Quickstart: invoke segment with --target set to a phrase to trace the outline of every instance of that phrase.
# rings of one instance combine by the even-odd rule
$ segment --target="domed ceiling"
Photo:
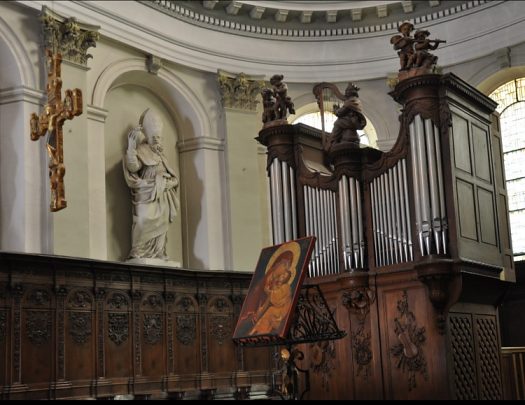
[[[115,39],[155,57],[197,70],[216,73],[218,69],[236,74],[242,72],[253,78],[269,77],[276,73],[284,74],[287,82],[315,83],[320,81],[343,82],[383,78],[399,69],[399,58],[389,41],[392,36],[398,34],[398,28],[402,22],[408,20],[418,29],[428,29],[433,39],[447,40],[434,52],[439,58],[438,64],[444,67],[485,56],[522,42],[525,29],[525,8],[522,1],[479,0],[451,1],[428,0],[376,1],[286,1],[224,0],[181,1],[173,0],[138,0],[134,1],[58,1],[53,4],[59,14],[78,16],[79,19],[101,26],[101,35]],[[28,7],[40,8],[40,1],[24,2]]]

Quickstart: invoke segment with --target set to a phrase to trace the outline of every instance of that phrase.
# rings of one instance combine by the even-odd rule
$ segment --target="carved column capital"
[[[255,111],[259,102],[256,98],[260,91],[264,86],[264,80],[249,79],[244,73],[232,74],[219,70],[217,75],[217,79],[223,107],[251,111]]]
[[[67,18],[59,15],[44,6],[41,13],[40,18],[42,25],[44,41],[44,46],[52,51],[53,54],[60,53],[64,60],[68,60],[83,65],[87,65],[87,60],[93,56],[87,53],[87,49],[91,47],[96,47],[96,42],[100,37],[98,31],[101,27],[78,22],[75,17],[71,17]]]

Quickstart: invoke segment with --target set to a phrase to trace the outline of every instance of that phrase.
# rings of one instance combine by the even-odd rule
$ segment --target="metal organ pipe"
[[[355,183],[353,178],[348,178],[349,186],[350,212],[350,217],[352,237],[350,242],[352,250],[352,267],[355,268],[357,267],[359,247],[358,242],[358,238],[357,219],[356,217],[357,215],[356,196]]]
[[[399,218],[401,239],[402,245],[402,261],[408,261],[409,259],[408,255],[407,236],[407,221],[405,213],[405,204],[406,202],[404,198],[403,187],[403,183],[402,160],[396,164],[395,168],[396,180],[396,190],[398,198],[399,203],[397,207],[398,209],[397,213]]]
[[[361,196],[360,185],[359,181],[355,178],[356,186],[357,212],[358,234],[359,246],[360,268],[364,270],[365,247],[365,243],[363,229],[363,222]]]
[[[278,213],[277,212],[277,202],[276,183],[277,183],[275,174],[276,174],[275,170],[275,166],[277,158],[275,158],[270,166],[270,188],[272,215],[272,223],[273,243],[276,244],[278,243],[277,217]]]
[[[295,179],[295,175],[294,171],[292,167],[289,167],[290,188],[291,196],[291,205],[292,215],[291,213],[292,221],[292,239],[296,239],[297,237],[297,219],[296,200]]]
[[[329,220],[327,208],[327,201],[326,196],[327,190],[320,190],[321,196],[321,200],[323,223],[323,228],[324,240],[323,251],[324,259],[323,266],[324,268],[323,275],[329,274],[329,237],[328,226]]]
[[[439,200],[437,178],[436,161],[433,126],[431,119],[425,119],[425,136],[427,151],[428,176],[430,193],[431,221],[431,227],[433,231],[434,241],[436,247],[436,251],[439,255],[441,252],[440,245],[441,240],[440,229],[441,216],[439,206]]]
[[[412,167],[412,172],[414,192],[414,203],[416,219],[416,223],[417,237],[419,241],[420,250],[423,255],[423,239],[422,235],[421,214],[420,208],[421,204],[420,202],[421,200],[419,188],[418,158],[416,142],[416,136],[415,123],[413,122],[409,124],[410,144]]]
[[[376,180],[376,184],[378,207],[378,213],[380,234],[381,238],[382,254],[383,257],[382,264],[385,265],[389,264],[388,255],[388,245],[387,230],[385,224],[384,212],[383,207],[384,209],[384,198],[381,183],[381,179],[379,176]]]
[[[385,179],[387,183],[387,193],[389,197],[390,202],[389,207],[389,218],[390,222],[392,239],[393,249],[393,263],[399,262],[398,241],[397,229],[397,225],[395,215],[395,200],[393,190],[392,172],[390,168],[385,174]]]
[[[408,181],[406,163],[406,158],[401,161],[402,165],[401,167],[402,169],[403,187],[404,203],[406,218],[407,240],[409,256],[408,255],[408,260],[413,260],[413,252],[412,233],[410,212],[409,205]],[[416,208],[416,213],[418,212]]]
[[[338,245],[337,241],[338,241],[336,214],[336,201],[335,197],[336,193],[332,192],[330,194],[330,205],[332,237],[332,255],[333,273],[337,272],[339,268],[338,251]]]
[[[290,184],[288,175],[289,171],[286,162],[281,162],[282,187],[283,203],[283,210],[284,216],[283,220],[284,224],[284,240],[287,241],[292,239],[292,222],[291,213],[290,188]]]
[[[388,248],[387,252],[388,256],[388,264],[392,264],[394,259],[393,254],[393,248],[394,246],[392,236],[391,217],[389,214],[389,208],[391,203],[389,196],[387,192],[387,183],[385,175],[381,175],[380,180],[381,185],[382,189],[382,194],[384,199],[383,202],[383,214],[385,221],[386,230],[387,234]]]
[[[441,149],[440,144],[439,129],[434,124],[434,135],[436,156],[436,160],[437,180],[438,184],[439,204],[441,216],[441,221],[442,243],[443,253],[447,255],[447,234],[446,230],[447,226],[447,220],[446,213],[444,192],[443,181],[443,175],[441,159]]]
[[[276,186],[275,188],[277,196],[276,201],[277,202],[276,211],[277,215],[276,216],[277,223],[278,239],[276,243],[279,244],[284,242],[284,229],[283,206],[283,202],[282,198],[283,194],[282,175],[280,162],[274,160],[275,165],[276,179]]]
[[[350,270],[352,266],[351,261],[352,257],[350,253],[351,235],[350,223],[349,218],[349,209],[350,211],[349,202],[349,198],[348,181],[346,176],[342,176],[343,205],[341,218],[343,226],[345,227],[344,247],[345,265],[345,270]]]
[[[424,255],[430,253],[430,239],[431,231],[430,226],[431,222],[430,207],[430,200],[428,188],[428,177],[427,158],[425,146],[425,135],[423,121],[420,115],[416,115],[415,119],[416,129],[416,139],[418,160],[419,180],[419,188],[421,195],[421,228],[425,250],[421,252]]]
[[[374,244],[374,258],[376,267],[381,265],[379,261],[379,247],[377,229],[376,203],[375,202],[375,193],[374,182],[372,181],[369,186],[370,190],[371,209],[372,215],[372,229]]]

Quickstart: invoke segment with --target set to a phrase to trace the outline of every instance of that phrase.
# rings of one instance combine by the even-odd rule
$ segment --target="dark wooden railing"
[[[505,397],[508,400],[525,400],[525,347],[502,347],[502,366],[503,382]]]

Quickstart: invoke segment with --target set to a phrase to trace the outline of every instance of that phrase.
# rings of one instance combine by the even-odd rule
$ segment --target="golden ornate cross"
[[[61,66],[62,58],[60,53],[52,53],[51,49],[46,49],[47,74],[48,78],[47,85],[47,103],[39,116],[32,112],[30,120],[31,138],[34,142],[47,133],[48,137],[46,145],[49,157],[49,172],[51,191],[51,198],[50,209],[53,213],[67,207],[67,203],[65,199],[64,184],[65,167],[63,160],[63,124],[66,119],[70,120],[75,116],[82,114],[82,95],[81,90],[77,88],[73,90],[66,90],[63,102],[61,96],[62,81],[61,76]]]

